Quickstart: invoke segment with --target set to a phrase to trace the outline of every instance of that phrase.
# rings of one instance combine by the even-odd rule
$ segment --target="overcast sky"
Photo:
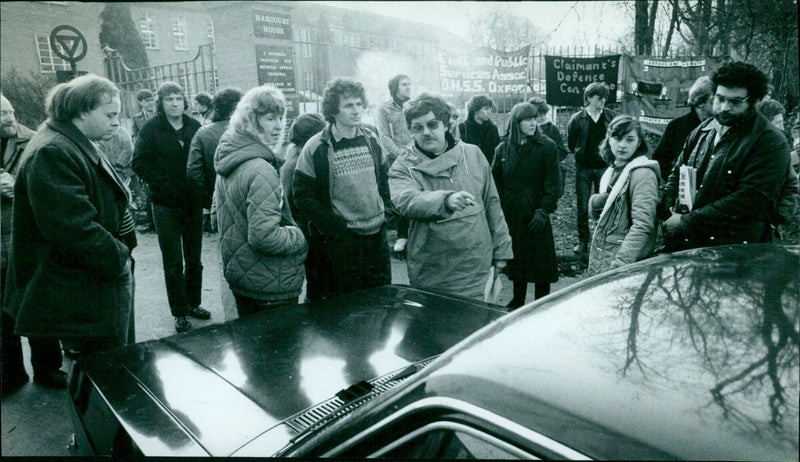
[[[513,14],[527,18],[547,33],[551,33],[549,44],[558,46],[589,45],[615,45],[618,38],[633,27],[619,2],[605,1],[537,1],[515,2],[466,2],[444,1],[403,2],[363,1],[332,1],[325,4],[442,26],[468,41],[468,15],[475,16],[492,8],[508,9]]]

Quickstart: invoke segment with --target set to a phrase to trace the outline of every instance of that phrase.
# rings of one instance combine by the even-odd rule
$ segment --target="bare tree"
[[[468,16],[471,41],[473,45],[489,47],[501,51],[513,51],[529,44],[537,45],[544,41],[545,33],[528,19],[512,14],[509,6],[496,5],[487,11],[474,16]]]

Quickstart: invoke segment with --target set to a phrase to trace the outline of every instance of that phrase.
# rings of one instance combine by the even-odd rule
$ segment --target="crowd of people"
[[[2,96],[2,169],[0,173],[2,204],[3,395],[29,381],[22,364],[20,336],[29,337],[35,381],[45,386],[64,387],[67,381],[60,370],[62,349],[76,356],[133,343],[135,214],[153,225],[161,252],[168,303],[178,333],[192,329],[191,318],[209,319],[212,314],[201,306],[203,275],[201,252],[203,229],[217,231],[223,276],[234,296],[239,316],[297,304],[305,280],[307,301],[323,299],[392,282],[387,226],[397,228],[396,252],[405,252],[410,285],[484,300],[488,275],[505,272],[514,285],[509,311],[525,304],[528,283],[535,283],[535,299],[547,295],[558,274],[552,217],[565,188],[564,159],[574,154],[578,244],[574,252],[586,258],[592,275],[647,258],[657,252],[723,244],[769,242],[780,238],[780,226],[795,215],[799,181],[782,126],[785,111],[777,101],[767,98],[769,80],[753,65],[730,61],[694,84],[689,93],[690,113],[669,123],[660,144],[651,153],[638,119],[605,108],[610,89],[602,83],[590,83],[583,92],[586,106],[570,118],[565,138],[547,116],[551,109],[540,97],[513,106],[502,136],[491,117],[496,105],[488,95],[475,95],[466,103],[464,120],[459,123],[459,109],[442,97],[425,91],[412,98],[411,78],[401,73],[387,82],[391,98],[379,106],[377,128],[363,122],[368,102],[363,84],[345,77],[330,81],[323,92],[321,114],[305,113],[294,119],[284,143],[287,100],[279,89],[265,84],[245,92],[234,88],[194,95],[195,118],[189,114],[193,104],[179,85],[170,81],[135,95],[141,110],[134,116],[131,135],[120,124],[120,92],[111,81],[91,74],[55,86],[46,97],[47,119],[35,132],[15,122],[12,104]],[[695,172],[697,192],[687,208],[680,174],[689,167]]]

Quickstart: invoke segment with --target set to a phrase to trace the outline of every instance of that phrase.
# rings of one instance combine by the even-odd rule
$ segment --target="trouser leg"
[[[186,287],[183,266],[180,209],[165,207],[153,204],[153,215],[161,254],[168,300],[172,316],[188,316],[188,305],[186,295]]]

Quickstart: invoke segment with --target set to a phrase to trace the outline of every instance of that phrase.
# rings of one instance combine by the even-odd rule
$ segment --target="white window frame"
[[[212,17],[208,17],[206,21],[206,35],[207,39],[210,44],[215,44],[215,34],[213,18]]]
[[[149,11],[145,11],[139,21],[139,29],[141,38],[144,45],[145,49],[158,49],[158,43],[155,19],[155,14]]]
[[[188,46],[186,22],[186,15],[175,15],[172,19],[172,31],[174,47],[175,51],[188,51],[189,47]]]
[[[305,28],[300,28],[299,33],[299,37],[301,53],[301,57],[306,58],[311,58],[311,48],[309,43],[310,41],[310,31]]]
[[[69,63],[56,55],[52,50],[48,34],[35,34],[34,40],[35,39],[40,68],[41,73],[46,74],[55,73],[55,71],[67,71],[72,69]],[[56,45],[62,53],[64,51],[60,44],[56,42]]]

